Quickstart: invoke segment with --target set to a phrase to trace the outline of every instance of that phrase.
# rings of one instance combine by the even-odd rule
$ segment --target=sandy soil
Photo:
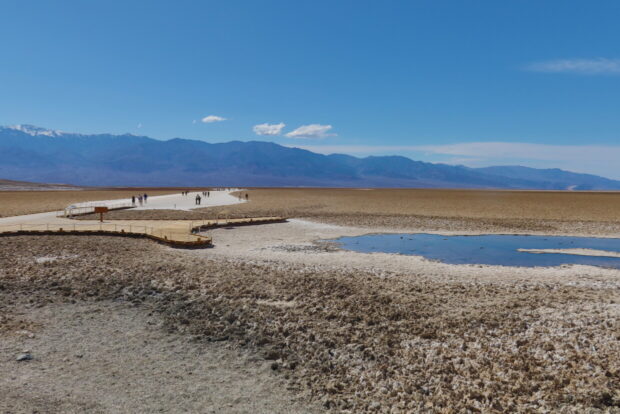
[[[147,305],[135,306],[122,301],[80,302],[74,303],[60,301],[30,304],[31,298],[21,295],[16,298],[0,294],[0,301],[12,303],[3,309],[6,315],[19,319],[19,323],[0,333],[0,412],[89,413],[187,412],[218,413],[307,413],[319,411],[299,402],[270,367],[271,363],[246,352],[231,349],[222,344],[188,340],[187,336],[165,331],[164,320]],[[33,360],[17,362],[16,357],[26,351]]]
[[[119,301],[151,309],[162,318],[164,328],[200,341],[216,341],[264,357],[294,393],[310,395],[313,400],[336,412],[620,412],[620,304],[619,272],[585,267],[544,270],[450,266],[390,255],[361,255],[337,251],[322,243],[311,243],[316,236],[361,230],[294,221],[287,224],[216,230],[219,246],[205,251],[180,251],[136,239],[118,243],[114,238],[66,236],[0,238],[0,288],[7,296],[26,295],[34,304],[43,304],[48,296],[71,301]],[[20,320],[26,313],[5,316],[0,333],[44,323],[46,318],[28,317],[31,322]],[[32,398],[45,395],[34,391]]]

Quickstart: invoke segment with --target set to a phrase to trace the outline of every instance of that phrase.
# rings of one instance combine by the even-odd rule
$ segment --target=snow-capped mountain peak
[[[31,125],[25,124],[17,124],[19,125],[8,126],[7,128],[23,132],[32,136],[43,136],[56,137],[62,135],[64,132],[56,130],[51,130]]]

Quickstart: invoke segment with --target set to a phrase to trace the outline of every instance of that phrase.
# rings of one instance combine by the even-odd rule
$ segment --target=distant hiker
[[[143,204],[143,199],[141,195],[138,195],[138,197],[139,205],[142,206]]]
[[[131,198],[132,206],[135,206],[136,198],[137,197],[133,196]]]
[[[210,195],[210,191],[207,191],[207,197],[211,196]]]
[[[145,205],[147,202],[148,195],[145,193],[144,193],[143,198]]]
[[[246,202],[247,200],[248,202],[249,197],[247,192],[245,195]]]
[[[200,205],[201,203],[201,199],[200,195],[196,195],[195,203],[196,205]]]

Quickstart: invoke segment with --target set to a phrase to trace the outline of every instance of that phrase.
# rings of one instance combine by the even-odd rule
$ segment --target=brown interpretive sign
[[[94,207],[94,213],[99,213],[100,215],[100,222],[103,222],[103,214],[108,212],[109,211],[108,207],[102,206],[100,207]]]

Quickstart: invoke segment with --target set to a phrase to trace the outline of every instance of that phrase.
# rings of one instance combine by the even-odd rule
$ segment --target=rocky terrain
[[[37,350],[31,350],[34,360],[17,362],[16,355],[28,349],[9,349],[16,336],[45,330],[46,319],[25,311],[24,302],[30,307],[61,306],[109,306],[113,303],[127,304],[161,318],[161,329],[193,340],[197,349],[215,343],[261,356],[294,395],[307,396],[305,409],[311,411],[312,401],[333,412],[620,412],[620,300],[616,273],[607,276],[608,283],[580,283],[578,274],[571,279],[538,278],[535,269],[523,277],[479,280],[475,277],[445,279],[430,273],[400,272],[268,260],[226,259],[215,254],[179,251],[141,240],[78,236],[0,237],[1,347],[3,351],[0,376],[7,385],[20,365],[36,363]],[[4,401],[13,401],[16,388],[2,386]],[[59,405],[72,396],[54,395]],[[81,322],[91,328],[99,323],[87,319]],[[94,405],[98,397],[86,393]]]

